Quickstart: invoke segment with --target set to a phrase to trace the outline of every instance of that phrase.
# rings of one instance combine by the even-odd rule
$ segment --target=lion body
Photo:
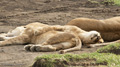
[[[83,42],[85,44],[96,43],[101,40],[103,39],[101,38],[97,38],[101,36],[100,35],[99,33],[95,31],[89,32],[83,30],[75,26],[65,25],[66,26],[52,25],[47,25],[39,23],[32,23],[30,24],[29,24],[25,26],[25,30],[23,30],[22,34],[19,35],[15,37],[10,38],[0,42],[0,46],[10,45],[23,44],[30,43],[28,44],[32,44],[34,45],[29,45],[25,46],[25,49],[28,51],[54,51],[62,49],[66,49],[60,52],[62,52],[62,53],[75,50],[80,50],[80,49],[82,45]],[[96,38],[98,40],[95,42]],[[91,39],[92,37],[93,39],[93,40]],[[93,36],[96,35],[98,36]]]
[[[105,41],[112,41],[119,40],[120,38],[120,17],[114,17],[112,18],[111,18],[103,20],[92,19],[86,18],[80,18],[74,19],[67,23],[66,25],[73,25],[78,27],[84,30],[88,31],[95,30],[99,32],[100,32],[100,33],[102,37]]]

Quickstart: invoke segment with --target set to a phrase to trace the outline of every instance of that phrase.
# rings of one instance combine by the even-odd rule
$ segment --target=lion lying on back
[[[107,45],[111,43],[120,43],[120,39],[119,41],[120,37],[120,17],[114,17],[112,18],[111,18],[103,20],[92,19],[86,18],[77,18],[72,20],[65,25],[73,25],[78,27],[84,30],[88,31],[95,30],[99,32],[100,32],[101,35],[104,40],[105,41],[110,43],[106,43],[91,45],[95,47],[95,46],[106,45]],[[116,42],[111,42],[111,41],[115,41]]]
[[[20,28],[24,30],[22,32],[17,35],[14,36],[14,33],[12,37],[4,37],[2,38],[6,40],[0,42],[0,46],[13,45],[20,44],[24,44],[28,43],[33,45],[26,45],[25,48],[27,51],[51,51],[62,50],[61,53],[64,53],[69,51],[80,50],[83,43],[84,44],[91,44],[101,42],[103,42],[103,40],[98,32],[94,31],[87,32],[75,26],[66,25],[66,26],[53,25],[53,27],[51,24],[51,26],[39,23],[32,23],[27,25],[23,28]]]

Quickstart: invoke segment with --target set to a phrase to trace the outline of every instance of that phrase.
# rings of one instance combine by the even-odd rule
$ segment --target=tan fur
[[[90,47],[92,47],[104,45],[108,45],[114,43],[120,43],[120,17],[114,17],[112,18],[111,18],[103,20],[92,19],[86,18],[80,18],[74,19],[67,23],[67,25],[73,25],[78,27],[84,30],[88,31],[95,30],[101,33],[101,35],[104,40],[105,41],[108,43],[96,44],[91,44]],[[113,41],[114,42],[109,42],[109,41]]]
[[[22,34],[24,31],[26,27],[22,26],[18,27],[15,28],[15,29],[8,32],[9,33],[4,33],[0,34],[0,39],[1,41],[5,40],[10,39],[17,36]]]
[[[48,25],[36,22],[32,23],[31,23],[25,26],[21,26],[17,27],[16,28],[12,30],[7,33],[4,33],[0,34],[0,39],[1,41],[5,40],[10,39],[17,36],[22,34],[26,28],[37,28],[37,27],[41,28],[47,26],[48,26]],[[36,31],[37,33],[37,30]]]
[[[111,18],[103,20],[92,19],[86,18],[80,18],[74,19],[67,23],[66,25],[72,25],[77,26],[82,29],[88,31],[95,30],[101,33],[102,38],[106,41],[112,41],[119,40],[120,38],[120,17],[114,17],[112,18]]]
[[[33,26],[36,25],[36,22],[35,24],[33,23],[34,24],[29,25],[31,24],[26,25],[26,28],[22,34],[10,39],[4,40],[6,41],[1,41],[0,46],[10,45],[19,44],[26,44],[24,43],[37,44],[35,45],[31,45],[25,46],[26,51],[27,50],[34,51],[54,51],[62,49],[66,49],[64,50],[62,50],[61,53],[64,53],[69,51],[78,50],[80,49],[82,45],[81,42],[81,40],[84,44],[95,43],[99,42],[101,38],[99,38],[96,42],[94,41],[98,38],[95,37],[101,37],[99,33],[95,31],[93,32],[87,32],[75,26],[68,26],[70,25],[63,26],[55,25],[51,26],[45,25],[43,23],[43,26],[39,26],[38,23],[37,24],[38,26]],[[93,35],[97,35],[98,36],[93,36]],[[87,36],[84,36],[85,35]],[[94,39],[91,39],[92,38]]]

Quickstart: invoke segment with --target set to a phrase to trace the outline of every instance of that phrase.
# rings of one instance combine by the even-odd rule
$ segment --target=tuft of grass
[[[56,66],[60,67],[64,67],[68,66],[68,67],[72,65],[69,63],[75,62],[79,63],[86,62],[95,63],[97,65],[101,65],[105,66],[106,65],[108,67],[120,67],[120,55],[113,54],[113,53],[117,53],[120,54],[120,43],[114,43],[116,44],[111,44],[102,48],[98,49],[96,52],[92,53],[77,54],[51,54],[39,56],[35,58],[35,61],[40,61],[36,63],[41,64],[37,66],[45,67],[58,67]],[[88,61],[91,60],[93,61]]]
[[[91,0],[87,0],[92,3],[100,3],[97,1]]]
[[[119,5],[120,7],[120,0],[111,0],[113,1],[115,5]]]
[[[97,52],[102,53],[111,53],[120,54],[120,43],[113,43],[115,44],[111,44],[101,48],[97,50]]]
[[[72,62],[79,62],[81,59],[83,61],[85,59],[95,59],[95,63],[98,64],[103,64],[103,66],[105,62],[106,63],[108,67],[120,67],[120,58],[119,60],[120,56],[120,55],[117,55],[109,53],[100,53],[95,52],[93,53],[78,54],[61,54],[63,55],[59,54],[53,54],[40,56],[36,58],[36,61],[39,60],[43,59],[47,62],[43,63],[42,64],[46,65],[43,67],[54,67],[54,66],[58,60],[55,59],[57,59],[62,60],[58,62],[60,63],[63,63],[63,61],[66,61],[67,63]]]
[[[101,2],[104,4],[109,5],[116,5],[120,6],[120,0],[105,0]]]

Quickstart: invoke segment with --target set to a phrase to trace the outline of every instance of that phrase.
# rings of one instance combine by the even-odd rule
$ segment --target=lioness
[[[65,25],[73,25],[78,27],[84,30],[88,31],[95,30],[99,32],[100,32],[101,35],[104,40],[105,41],[110,43],[96,44],[96,46],[103,45],[107,45],[111,43],[116,43],[116,42],[119,43],[120,43],[120,39],[119,41],[120,37],[120,17],[114,17],[112,18],[111,18],[103,20],[92,19],[86,18],[77,18],[72,20]],[[115,42],[111,42],[111,41],[115,41]],[[91,45],[94,46],[95,48],[95,45]]]
[[[35,45],[31,45],[25,46],[25,49],[31,51],[54,51],[62,49],[66,49],[64,50],[62,50],[61,53],[64,53],[69,51],[78,50],[81,48],[83,42],[83,44],[88,44],[100,42],[103,42],[103,40],[98,32],[94,31],[87,32],[75,26],[66,25],[66,26],[53,25],[52,27],[52,25],[50,26],[47,25],[42,27],[33,26],[29,26],[27,25],[23,33],[15,37],[8,39],[5,40],[0,42],[0,46],[21,44],[25,44],[28,43],[33,44]]]

